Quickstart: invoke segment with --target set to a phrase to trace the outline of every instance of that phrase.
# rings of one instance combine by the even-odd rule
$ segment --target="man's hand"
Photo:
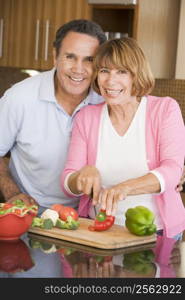
[[[28,195],[23,193],[19,193],[21,194],[18,194],[12,197],[5,202],[11,203],[16,200],[21,200],[27,205],[37,205],[38,207],[38,203],[35,200],[35,199]]]
[[[183,171],[183,172],[181,176],[180,181],[176,188],[177,193],[178,192],[181,192],[183,189],[183,185],[185,182],[185,165]]]

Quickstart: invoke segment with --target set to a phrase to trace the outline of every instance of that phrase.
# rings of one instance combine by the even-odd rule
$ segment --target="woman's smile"
[[[122,89],[116,89],[104,88],[105,93],[109,96],[111,96],[116,97],[120,95],[120,93],[124,90]]]

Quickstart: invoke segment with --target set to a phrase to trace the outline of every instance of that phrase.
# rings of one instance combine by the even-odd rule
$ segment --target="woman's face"
[[[107,103],[108,104],[112,105],[123,104],[128,102],[132,100],[132,96],[131,95],[132,89],[133,79],[130,72],[126,70],[124,70],[113,68],[103,67],[99,70],[98,75],[98,79],[97,77],[99,87],[101,94]]]

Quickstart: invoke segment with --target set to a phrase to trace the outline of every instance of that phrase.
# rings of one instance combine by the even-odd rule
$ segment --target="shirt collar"
[[[54,102],[57,103],[55,96],[54,81],[55,68],[53,68],[53,69],[49,71],[43,72],[41,79],[41,81],[39,93],[39,99],[42,100],[50,102]]]
[[[50,70],[42,73],[41,81],[40,85],[39,96],[39,100],[41,100],[54,103],[58,106],[59,106],[55,96],[54,79],[56,68],[54,68]],[[89,104],[98,104],[96,103],[101,102],[99,98],[98,102],[97,101],[97,95],[93,90],[91,87],[88,94],[76,108],[72,116],[83,107]],[[60,106],[61,109],[63,110],[64,109]]]

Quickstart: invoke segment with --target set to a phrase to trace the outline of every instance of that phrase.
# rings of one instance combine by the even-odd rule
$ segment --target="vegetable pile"
[[[156,226],[154,223],[155,216],[154,216],[153,212],[148,209],[147,207],[141,206],[136,206],[135,208],[131,208],[127,210],[125,215],[126,217],[125,225],[130,232],[136,235],[141,236],[151,235],[156,232]]]
[[[39,227],[45,229],[51,229],[55,227],[62,229],[66,229],[73,230],[77,229],[79,227],[78,214],[74,208],[70,207],[66,207],[60,204],[55,204],[51,206],[51,209],[47,209],[42,213],[41,217],[36,217],[34,218],[32,223],[32,227]]]
[[[111,216],[106,215],[106,211],[101,209],[99,213],[97,215],[94,222],[94,225],[91,225],[87,228],[91,231],[104,231],[109,229],[114,224],[115,218],[116,217],[109,215]]]
[[[0,216],[3,216],[7,214],[12,213],[22,217],[27,214],[30,214],[37,215],[38,210],[38,206],[36,205],[27,205],[21,200],[17,199],[11,203],[0,203]]]

